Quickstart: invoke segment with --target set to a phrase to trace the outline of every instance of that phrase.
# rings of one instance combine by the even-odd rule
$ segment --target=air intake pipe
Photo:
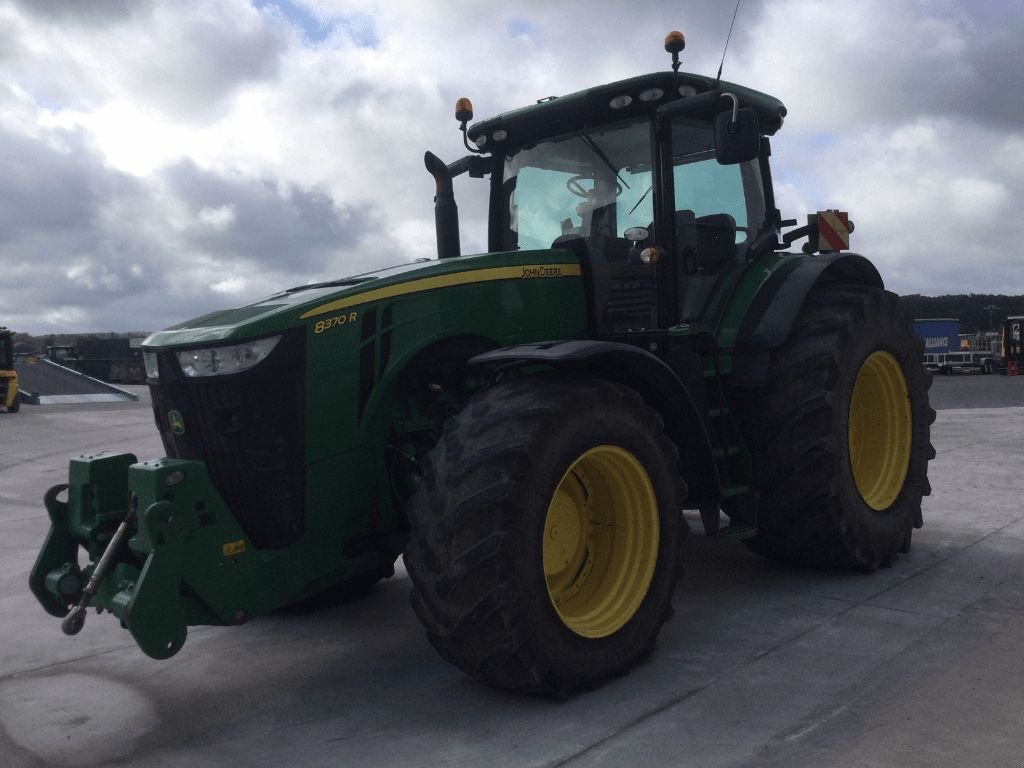
[[[458,210],[453,191],[452,175],[445,163],[431,152],[427,151],[424,157],[425,167],[433,177],[436,185],[435,202],[435,221],[438,258],[443,259],[460,257],[460,240]]]

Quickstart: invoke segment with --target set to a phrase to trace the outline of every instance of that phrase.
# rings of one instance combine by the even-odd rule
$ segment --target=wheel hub
[[[888,509],[895,502],[905,482],[912,448],[912,417],[909,390],[900,364],[890,352],[878,351],[869,356],[862,365],[855,383],[849,411],[848,444],[852,473],[859,492],[867,505],[876,510]]]
[[[588,450],[572,463],[558,484],[548,508],[543,536],[543,567],[551,602],[563,623],[576,634],[591,638],[606,637],[621,629],[638,610],[650,586],[658,556],[659,526],[658,502],[650,478],[640,461],[630,452],[618,446],[602,445]]]

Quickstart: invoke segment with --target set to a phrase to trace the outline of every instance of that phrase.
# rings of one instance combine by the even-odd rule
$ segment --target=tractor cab
[[[466,137],[490,155],[491,181],[489,251],[507,251],[564,248],[578,255],[587,281],[592,331],[597,336],[644,333],[685,323],[709,331],[743,270],[736,267],[775,247],[780,223],[773,201],[765,136],[780,128],[786,107],[773,98],[742,87],[695,75],[671,72],[638,77],[540,103],[471,126]]]

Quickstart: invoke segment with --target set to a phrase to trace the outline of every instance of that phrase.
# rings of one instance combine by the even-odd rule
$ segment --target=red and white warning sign
[[[828,210],[817,212],[818,222],[818,229],[819,249],[825,251],[836,251],[849,249],[849,236],[851,228],[847,211]]]

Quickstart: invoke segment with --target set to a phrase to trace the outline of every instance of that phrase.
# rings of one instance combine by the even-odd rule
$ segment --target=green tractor
[[[69,481],[45,494],[52,527],[31,576],[31,590],[70,635],[80,630],[89,605],[114,614],[148,656],[164,659],[180,651],[189,625],[231,625],[292,605],[325,603],[367,591],[404,554],[415,610],[438,653],[480,681],[508,689],[560,696],[623,673],[650,652],[672,605],[688,509],[697,511],[707,535],[740,538],[754,551],[783,561],[871,571],[908,550],[928,486],[930,407],[919,339],[868,259],[842,250],[851,224],[843,212],[824,212],[797,229],[776,210],[771,179],[769,138],[781,127],[787,109],[777,99],[738,85],[677,71],[682,35],[667,38],[674,68],[551,99],[468,126],[472,105],[460,99],[456,114],[469,155],[449,165],[426,153],[434,183],[438,258],[283,291],[253,304],[204,316],[157,333],[143,343],[154,414],[168,457],[145,462],[117,452],[72,459]],[[479,179],[489,198],[489,253],[461,256],[452,178],[462,172]],[[803,254],[786,249],[807,236]]]
[[[5,327],[0,327],[0,404],[10,413],[15,413],[20,409],[19,388],[18,376],[14,366],[13,333]]]

